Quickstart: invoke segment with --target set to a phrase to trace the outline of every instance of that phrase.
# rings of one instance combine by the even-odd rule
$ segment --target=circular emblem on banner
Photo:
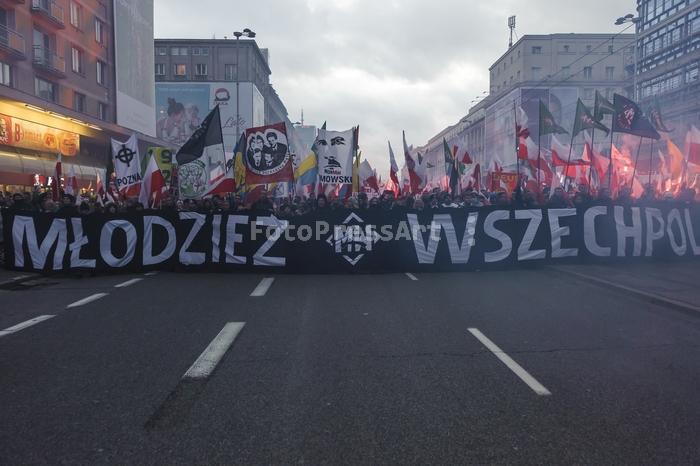
[[[284,169],[290,158],[287,139],[285,134],[275,129],[266,129],[268,130],[248,134],[247,137],[246,163],[249,171],[260,176],[266,176],[273,175]]]
[[[117,160],[130,166],[131,161],[132,162],[135,155],[135,152],[124,145],[122,147],[117,153],[115,157]]]
[[[185,198],[196,198],[201,196],[206,191],[207,183],[205,168],[205,164],[198,160],[182,165],[178,166],[178,174],[180,195]]]

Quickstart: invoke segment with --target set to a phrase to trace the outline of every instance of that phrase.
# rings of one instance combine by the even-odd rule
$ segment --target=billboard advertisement
[[[0,144],[15,147],[53,153],[60,153],[64,156],[76,156],[80,150],[80,136],[75,133],[54,128],[9,116],[0,114]]]
[[[117,124],[150,136],[156,136],[155,118],[154,120],[155,105],[154,46],[154,0],[114,0],[116,95],[117,105]]]
[[[155,84],[156,94],[156,136],[179,148],[200,125],[203,118],[218,105],[220,109],[223,139],[226,152],[232,152],[236,143],[236,84],[228,82],[217,82],[211,83],[190,82],[186,83],[159,83]],[[264,98],[255,85],[249,82],[240,83],[239,125],[241,134],[247,129],[264,125]]]

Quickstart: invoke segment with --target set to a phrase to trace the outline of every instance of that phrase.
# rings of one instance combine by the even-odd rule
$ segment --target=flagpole
[[[541,160],[541,126],[542,125],[538,124],[538,145],[537,168],[537,187],[538,193],[541,188],[540,180]]]
[[[614,168],[612,149],[613,147],[613,137],[614,133],[611,127],[610,134],[610,148],[609,157],[608,178],[608,189],[612,188],[611,187],[612,181],[612,172]]]
[[[640,139],[634,165],[633,172],[631,180],[631,184],[632,183],[630,187],[633,188],[634,184],[634,181],[636,173],[637,165],[641,150],[642,143],[644,138],[640,136]]]
[[[565,176],[564,187],[565,193],[567,190],[567,184],[569,180],[568,171],[572,152],[574,136],[574,132],[573,130],[571,136],[570,141],[569,152],[567,160],[567,163],[565,167]]]
[[[651,185],[652,179],[652,169],[653,163],[652,165],[653,157],[654,139],[651,139],[650,148],[650,156],[649,169],[648,184]]]
[[[517,128],[517,115],[515,99],[513,101],[514,119],[515,145],[516,167],[516,189],[518,193],[520,189],[520,174],[519,151],[519,140]]]
[[[590,161],[588,177],[589,193],[590,194],[591,183],[592,179],[592,171],[594,156],[594,146],[595,132],[595,128],[591,128],[591,143],[590,152],[589,157],[590,155]]]

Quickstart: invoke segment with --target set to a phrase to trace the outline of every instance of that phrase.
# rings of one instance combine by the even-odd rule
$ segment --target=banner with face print
[[[354,149],[354,138],[352,129],[345,131],[330,131],[322,129],[318,131],[318,135],[314,144],[314,150],[317,156],[318,164],[319,181],[323,184],[352,184],[352,178],[353,159]]]
[[[294,181],[292,158],[290,153],[285,124],[282,122],[271,125],[247,129],[245,133],[245,147],[243,152],[246,169],[246,177],[245,181],[247,185],[255,185],[279,182]]]

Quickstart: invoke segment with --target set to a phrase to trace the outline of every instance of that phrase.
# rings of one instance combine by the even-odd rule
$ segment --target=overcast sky
[[[287,108],[291,121],[298,121],[303,107],[306,123],[319,126],[327,120],[329,129],[343,130],[359,124],[361,128],[360,143],[363,153],[385,178],[388,170],[387,139],[391,140],[400,166],[403,162],[401,155],[401,131],[406,129],[408,144],[423,145],[432,136],[465,115],[471,101],[488,88],[488,67],[506,50],[508,39],[507,16],[517,15],[517,35],[565,32],[612,32],[620,30],[613,23],[616,17],[635,11],[635,0],[560,0],[519,0],[232,0],[155,0],[155,35],[159,38],[205,38],[231,36],[233,31],[248,27],[256,32],[259,46],[270,50],[271,81]]]

